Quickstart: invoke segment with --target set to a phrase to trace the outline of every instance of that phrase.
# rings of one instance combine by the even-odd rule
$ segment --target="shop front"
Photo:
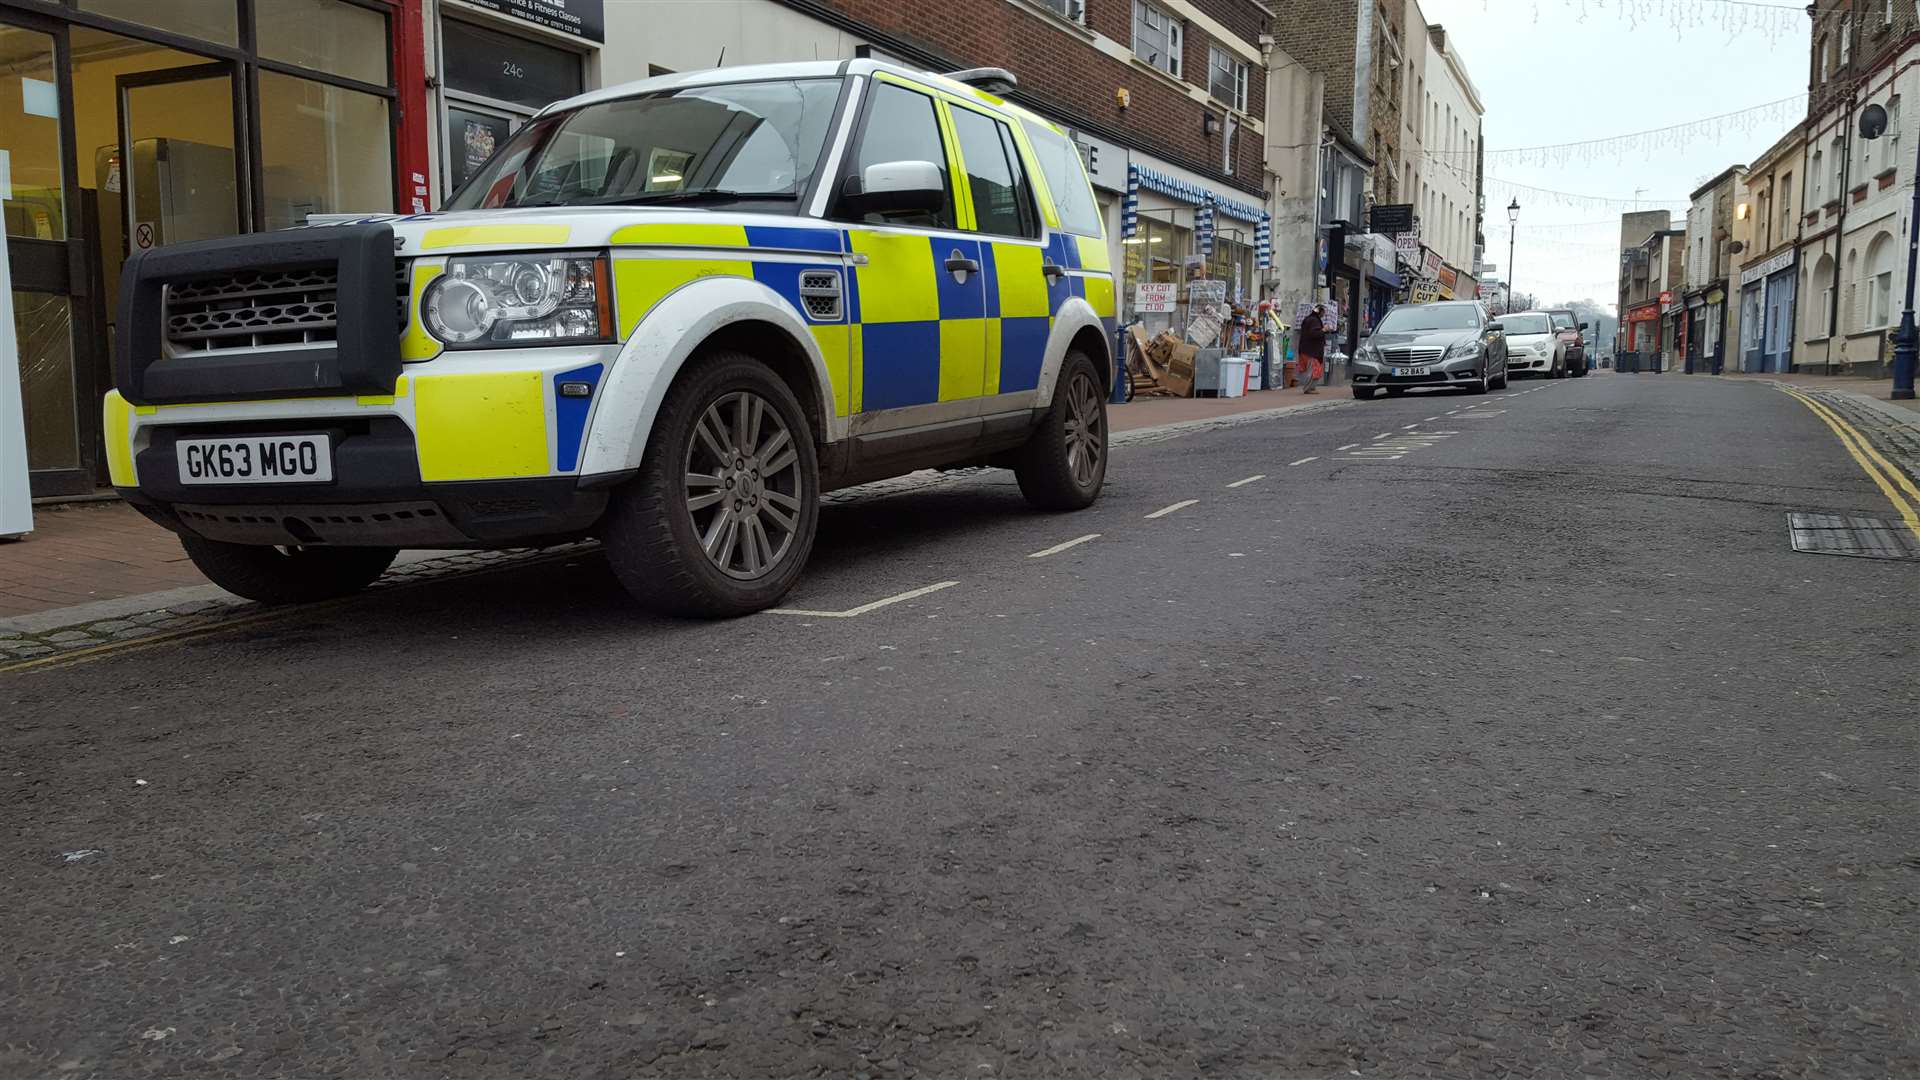
[[[1246,309],[1257,300],[1259,273],[1269,262],[1265,243],[1267,215],[1260,209],[1171,170],[1134,164],[1127,168],[1128,186],[1122,206],[1119,237],[1122,296],[1119,315],[1123,323],[1139,317],[1155,332],[1177,321],[1179,314],[1139,308],[1137,285],[1174,285],[1174,295],[1184,301],[1191,281],[1206,280],[1225,282],[1228,301],[1237,309]]]
[[[1743,270],[1740,277],[1741,370],[1752,373],[1785,373],[1790,367],[1796,280],[1797,251],[1789,249]]]
[[[437,81],[435,150],[441,200],[458,190],[508,137],[543,107],[586,90],[589,59],[604,39],[604,0],[443,0],[438,6],[432,35]]]
[[[0,194],[12,273],[32,495],[36,497],[89,492],[105,481],[97,403],[112,383],[110,359],[121,266],[131,253],[154,246],[303,224],[310,214],[392,212],[401,202],[400,173],[425,172],[425,158],[398,155],[397,70],[422,78],[417,45],[395,51],[396,28],[419,16],[419,0],[0,0],[0,62],[7,74],[0,98]]]

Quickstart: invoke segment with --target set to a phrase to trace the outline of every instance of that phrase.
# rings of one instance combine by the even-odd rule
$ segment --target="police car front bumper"
[[[247,423],[246,433],[326,433],[334,449],[332,481],[323,483],[188,485],[179,478],[176,443],[182,438],[213,434],[203,425],[152,428],[147,444],[133,458],[138,487],[119,486],[120,494],[147,517],[177,533],[233,543],[285,546],[309,545],[454,548],[516,546],[576,538],[589,530],[606,510],[610,484],[586,489],[573,475],[510,479],[423,483],[412,431],[396,416],[372,416]]]

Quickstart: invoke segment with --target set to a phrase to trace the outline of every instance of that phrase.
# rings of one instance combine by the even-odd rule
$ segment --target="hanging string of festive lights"
[[[1551,168],[1593,164],[1604,160],[1623,161],[1631,155],[1653,161],[1662,151],[1683,150],[1709,142],[1718,144],[1730,136],[1747,137],[1759,132],[1779,132],[1804,116],[1807,96],[1804,92],[1759,105],[1665,126],[1600,138],[1513,148],[1474,150],[1424,150],[1425,155],[1436,164],[1459,171],[1467,155],[1482,152],[1489,165]]]
[[[1490,194],[1498,190],[1498,199],[1505,200],[1510,193],[1513,197],[1529,196],[1532,201],[1600,212],[1642,210],[1672,209],[1689,205],[1687,198],[1653,199],[1636,197],[1628,198],[1569,192],[1530,185],[1490,176],[1485,179]]]
[[[1729,40],[1742,35],[1756,34],[1775,39],[1804,33],[1809,13],[1843,9],[1832,5],[1816,6],[1759,0],[1561,0],[1561,6],[1575,15],[1576,22],[1612,14],[1634,31],[1663,22],[1674,31],[1694,31],[1710,27],[1726,34]],[[1529,3],[1536,24],[1540,17],[1540,0]],[[1483,0],[1483,8],[1492,11],[1492,0]]]

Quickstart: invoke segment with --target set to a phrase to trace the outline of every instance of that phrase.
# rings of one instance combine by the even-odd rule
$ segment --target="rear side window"
[[[1023,125],[1057,209],[1063,232],[1099,238],[1102,234],[1099,209],[1086,175],[1080,152],[1067,138],[1045,125],[1029,120],[1022,120]]]
[[[965,108],[953,107],[950,111],[963,159],[975,214],[977,231],[996,235],[1032,237],[1039,235],[1032,196],[1012,144],[1011,132],[1003,123]]]
[[[940,212],[930,215],[922,212],[902,213],[872,213],[866,219],[873,223],[951,229],[955,227],[952,193],[952,182],[933,99],[926,95],[875,79],[873,97],[854,159],[855,175],[863,175],[870,165],[904,161],[927,161],[938,167],[945,183],[946,195]]]
[[[1554,327],[1559,330],[1568,330],[1574,328],[1575,322],[1570,315],[1559,312],[1555,312],[1551,314],[1552,323]]]

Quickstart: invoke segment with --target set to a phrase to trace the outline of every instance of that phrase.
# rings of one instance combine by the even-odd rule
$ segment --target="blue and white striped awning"
[[[1130,164],[1128,170],[1128,183],[1122,211],[1122,236],[1129,239],[1136,237],[1138,230],[1138,197],[1140,185],[1139,166]]]
[[[1203,256],[1212,256],[1214,244],[1214,206],[1210,200],[1201,204],[1195,211],[1195,235],[1198,253]]]
[[[1259,223],[1266,215],[1260,208],[1227,197],[1200,186],[1142,166],[1131,165],[1129,170],[1130,188],[1136,175],[1140,186],[1198,206],[1210,202],[1219,210],[1231,216],[1249,223]]]

